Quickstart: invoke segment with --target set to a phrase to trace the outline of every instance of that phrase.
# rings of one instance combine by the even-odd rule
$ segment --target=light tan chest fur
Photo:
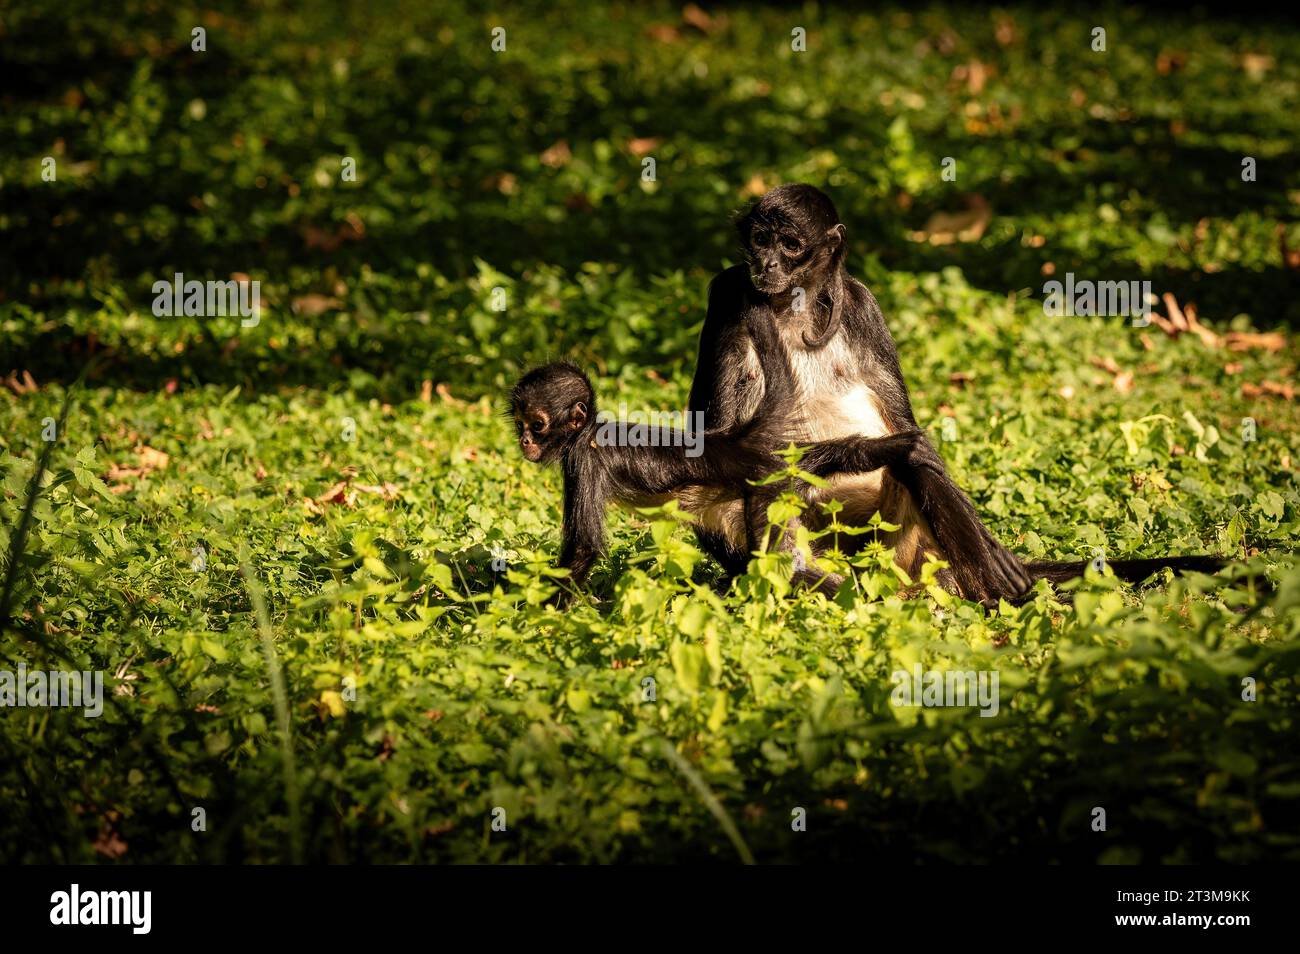
[[[879,437],[894,433],[896,429],[886,416],[878,395],[861,379],[857,357],[851,353],[842,335],[837,335],[818,351],[810,352],[802,342],[803,325],[787,322],[780,329],[798,391],[797,405],[801,410],[796,429],[799,440],[805,443],[851,436]],[[829,487],[811,490],[810,501],[815,504],[835,499],[845,504],[839,520],[850,525],[863,526],[878,510],[886,521],[901,525],[898,532],[882,536],[882,542],[894,547],[897,562],[911,573],[917,571],[926,551],[936,549],[932,535],[909,493],[883,470],[830,476]],[[756,368],[759,362],[751,344],[747,353],[747,363]]]

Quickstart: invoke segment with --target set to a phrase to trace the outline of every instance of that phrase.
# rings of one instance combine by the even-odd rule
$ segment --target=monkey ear
[[[568,425],[571,429],[579,429],[586,423],[587,417],[587,409],[584,402],[579,401],[574,405],[569,418]]]
[[[838,223],[826,232],[826,239],[832,248],[838,248],[843,244],[846,232],[845,225]]]

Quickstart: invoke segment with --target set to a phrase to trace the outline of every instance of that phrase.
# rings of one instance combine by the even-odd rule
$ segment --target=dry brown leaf
[[[983,195],[973,194],[965,197],[967,208],[959,212],[936,212],[931,216],[923,230],[907,233],[911,241],[928,242],[933,245],[945,245],[960,241],[964,242],[977,241],[984,233],[992,217],[991,207]]]
[[[950,79],[955,84],[965,84],[968,94],[975,96],[980,95],[984,89],[988,77],[991,71],[986,65],[976,59],[964,64],[960,64],[953,69]]]
[[[92,846],[95,852],[110,859],[118,859],[125,855],[128,849],[127,843],[113,830],[105,824]]]
[[[351,482],[358,472],[357,466],[347,466],[341,471],[343,479],[337,482],[323,493],[313,498],[303,498],[303,506],[308,515],[317,515],[322,514],[325,506],[336,505],[352,508],[356,506],[360,494],[379,496],[386,501],[398,500],[400,489],[390,482],[385,482],[381,485],[371,485]]]
[[[1186,332],[1189,328],[1186,318],[1175,297],[1172,293],[1167,292],[1161,297],[1166,307],[1170,321],[1177,330]]]
[[[318,504],[338,504],[351,505],[355,500],[355,494],[351,495],[350,501],[348,491],[350,483],[350,478],[345,478],[329,488],[324,494],[318,496],[313,500]]]
[[[1287,269],[1300,269],[1300,249],[1291,250],[1287,244],[1285,227],[1281,222],[1276,227],[1276,233],[1278,237],[1283,267]]]
[[[1135,381],[1134,372],[1121,369],[1112,357],[1106,355],[1105,359],[1094,357],[1089,359],[1091,364],[1104,370],[1112,375],[1112,386],[1121,393],[1128,393],[1133,389]]]
[[[309,224],[302,227],[300,231],[307,250],[319,249],[328,253],[336,251],[345,241],[359,241],[365,234],[365,224],[355,212],[349,212],[345,217],[345,221],[332,229]]]
[[[769,188],[761,173],[755,172],[747,181],[740,191],[743,198],[753,198],[758,197],[766,193]]]
[[[439,383],[436,387],[436,394],[443,402],[456,407],[463,407],[467,405],[467,402],[454,397],[445,383]]]
[[[1179,51],[1161,51],[1157,57],[1156,64],[1157,72],[1164,76],[1183,68],[1187,61],[1187,54]]]
[[[512,195],[516,191],[517,177],[511,173],[502,171],[493,174],[484,180],[484,187],[494,189],[505,195]]]
[[[675,26],[667,24],[653,24],[646,28],[646,33],[652,38],[664,43],[674,43],[680,40],[680,33]]]
[[[110,485],[108,489],[115,494],[121,494],[130,490],[132,485],[128,481],[137,480],[156,470],[161,470],[167,467],[170,459],[168,454],[140,443],[134,450],[138,460],[137,466],[111,465],[103,477],[104,481]]]
[[[376,495],[387,501],[396,500],[400,493],[399,488],[390,482],[385,482],[381,485],[354,484],[353,488],[356,492],[371,495]]]
[[[662,140],[657,137],[642,137],[629,139],[626,146],[631,153],[639,158],[645,156],[658,147]]]
[[[4,382],[15,394],[21,397],[25,394],[36,392],[39,388],[29,371],[23,370],[20,377],[12,370]]]
[[[1240,66],[1252,80],[1260,80],[1276,65],[1273,57],[1268,55],[1249,52],[1241,55],[1239,59]]]
[[[1286,340],[1283,334],[1279,332],[1260,333],[1233,331],[1224,336],[1228,350],[1238,352],[1256,349],[1260,349],[1272,352],[1281,351],[1285,346]]]
[[[316,293],[312,293],[293,299],[292,304],[292,310],[296,314],[308,317],[314,317],[332,309],[340,308],[342,303],[338,299]]]
[[[1280,383],[1266,380],[1257,385],[1248,382],[1242,384],[1241,393],[1243,397],[1252,398],[1264,396],[1272,396],[1281,397],[1287,400],[1294,400],[1296,393],[1295,387],[1289,383]]]
[[[714,31],[720,27],[725,20],[713,17],[695,3],[688,3],[682,10],[682,19],[684,23],[697,29],[706,34]]]
[[[544,165],[550,168],[559,168],[568,164],[572,157],[572,153],[569,145],[565,139],[561,139],[540,154],[539,161]]]
[[[135,451],[139,460],[141,468],[146,472],[156,470],[166,469],[170,459],[168,454],[146,445],[140,445]]]
[[[1197,310],[1194,304],[1189,302],[1184,309],[1184,316],[1190,331],[1196,334],[1207,347],[1220,347],[1222,343],[1221,338],[1217,334],[1201,325],[1197,319]]]
[[[1168,319],[1153,311],[1147,316],[1152,323],[1170,337],[1177,337],[1180,333],[1176,326]]]

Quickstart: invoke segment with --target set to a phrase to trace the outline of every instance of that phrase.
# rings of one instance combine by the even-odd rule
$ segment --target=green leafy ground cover
[[[0,852],[7,860],[286,861],[1048,860],[1086,862],[1297,859],[1300,584],[1293,329],[1300,319],[1285,249],[1300,246],[1295,128],[1300,31],[1270,23],[1106,8],[1063,13],[937,5],[918,12],[736,7],[702,16],[663,4],[478,12],[476,5],[181,7],[131,2],[124,13],[11,4],[0,39],[13,72],[0,121],[0,373],[18,372],[0,393],[0,552],[12,554],[46,424],[69,404],[15,572],[1,667],[103,669],[112,700],[99,720],[64,710],[6,708],[0,716]],[[1105,576],[992,613],[930,591],[908,600],[878,549],[838,601],[788,591],[779,559],[760,560],[729,589],[669,513],[619,515],[590,599],[562,612],[542,605],[553,585],[560,481],[523,463],[499,414],[504,389],[529,363],[569,355],[593,368],[605,403],[668,409],[684,405],[709,276],[736,256],[728,215],[764,187],[800,179],[828,189],[850,229],[850,266],[878,295],[898,342],[918,414],[995,533],[1028,558],[1214,552],[1241,558],[1231,571],[1131,588]],[[1044,317],[1041,283],[1066,272],[1102,280],[1145,279],[1196,309],[1219,342],[1112,319]],[[178,272],[204,281],[241,273],[263,282],[263,319],[153,317],[151,285]],[[1000,673],[1000,713],[891,706],[891,673],[915,666]],[[944,243],[935,213],[964,214],[979,234]],[[283,672],[286,726],[278,722],[272,670]],[[803,25],[809,50],[790,52],[790,29]],[[1242,156],[1258,159],[1257,181],[1241,181]],[[1105,54],[1089,49],[1096,25],[1109,31]],[[507,27],[507,51],[490,50],[495,25]],[[193,26],[206,27],[206,52],[190,50]],[[645,156],[657,159],[657,182],[640,181]],[[339,179],[344,156],[356,159],[356,182]]]

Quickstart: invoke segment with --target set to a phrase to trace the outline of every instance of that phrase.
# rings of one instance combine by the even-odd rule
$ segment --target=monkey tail
[[[842,320],[843,300],[845,293],[842,270],[837,269],[835,283],[830,293],[831,310],[826,324],[819,334],[810,337],[806,331],[802,337],[805,347],[814,350],[819,349],[829,342],[839,329]]]
[[[1122,560],[1107,560],[1106,564],[1117,577],[1128,582],[1140,582],[1162,569],[1168,568],[1178,573],[1189,572],[1213,573],[1227,565],[1228,559],[1209,555],[1194,555],[1160,558],[1145,558]],[[1066,561],[1040,561],[1025,563],[1025,569],[1032,580],[1045,579],[1053,583],[1060,583],[1083,576],[1089,561],[1070,562]]]

